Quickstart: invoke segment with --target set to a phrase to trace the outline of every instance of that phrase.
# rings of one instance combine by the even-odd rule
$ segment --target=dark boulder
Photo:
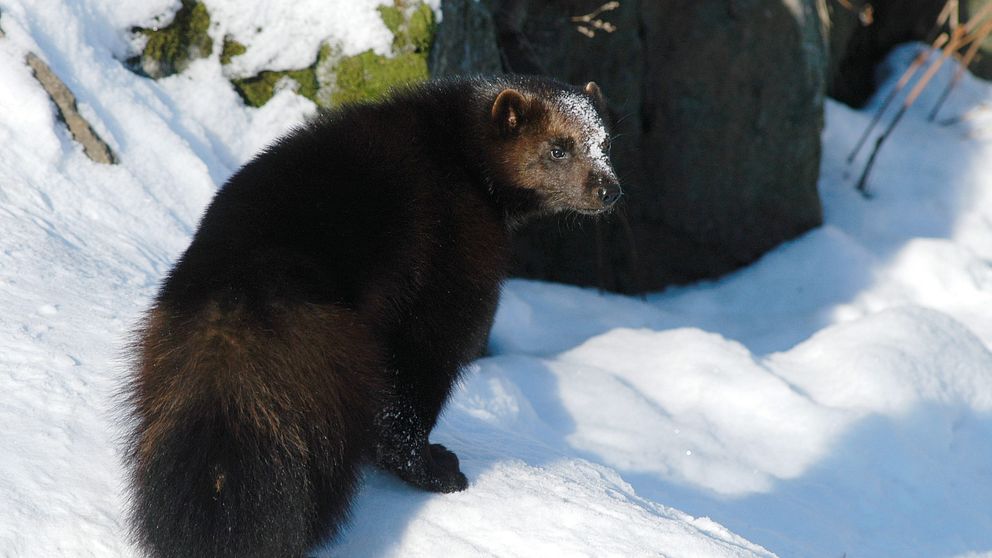
[[[827,57],[822,15],[813,1],[754,0],[722,2],[645,2],[643,13],[646,68],[642,126],[646,187],[644,206],[633,230],[643,248],[644,268],[664,267],[673,282],[719,275],[752,261],[769,249],[822,223],[822,211],[817,189]],[[643,202],[631,199],[632,212]]]
[[[442,4],[442,24],[438,26],[428,61],[431,75],[435,77],[454,75],[500,73],[502,69],[492,14],[489,8],[477,0],[445,0]]]
[[[617,27],[613,33],[587,25],[593,36],[579,31],[574,17],[594,12],[604,2],[572,0],[538,1],[504,0],[492,2],[493,16],[503,67],[507,71],[550,74],[575,84],[594,79],[605,89],[618,124],[612,157],[627,189],[626,204],[609,219],[593,221],[547,219],[522,229],[517,237],[516,255],[518,275],[631,292],[655,290],[666,285],[721,275],[753,260],[772,247],[821,223],[821,210],[816,188],[827,58],[822,3],[812,0],[746,0],[702,2],[687,0],[622,0],[617,8],[596,17]]]

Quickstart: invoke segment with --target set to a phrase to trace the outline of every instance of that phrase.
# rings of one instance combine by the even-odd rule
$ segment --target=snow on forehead
[[[602,119],[589,98],[583,95],[569,92],[563,92],[556,99],[561,111],[575,119],[583,129],[583,133],[587,134],[587,140],[602,144],[606,139],[606,131]]]
[[[607,138],[607,133],[601,117],[589,98],[584,95],[568,92],[563,92],[554,99],[561,111],[574,119],[579,125],[585,138],[584,146],[587,153],[597,167],[612,176],[613,172],[607,154],[602,150]]]

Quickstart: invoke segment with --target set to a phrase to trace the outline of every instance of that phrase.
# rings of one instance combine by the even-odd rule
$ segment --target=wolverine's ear
[[[595,82],[591,81],[584,86],[583,90],[586,95],[592,98],[595,106],[602,112],[606,112],[608,108],[605,98],[598,85]]]
[[[494,123],[501,132],[508,134],[518,131],[523,122],[527,109],[529,105],[529,101],[518,91],[512,88],[508,88],[501,91],[494,102],[492,109],[491,116]]]

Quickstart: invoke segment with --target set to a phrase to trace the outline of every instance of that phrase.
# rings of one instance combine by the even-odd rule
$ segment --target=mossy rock
[[[326,44],[321,47],[315,63],[306,68],[280,71],[264,71],[257,75],[248,78],[234,79],[230,81],[246,104],[253,107],[260,107],[269,101],[278,90],[280,84],[287,85],[286,79],[296,83],[288,85],[297,93],[313,101],[321,107],[330,107],[330,90],[325,84],[333,81],[331,63],[337,52]]]
[[[409,52],[428,52],[432,43],[436,29],[436,23],[433,11],[429,6],[421,2],[416,3],[411,9],[408,2],[399,1],[390,6],[386,5],[380,6],[376,9],[384,23],[394,36],[392,47],[394,54]]]
[[[341,59],[335,67],[336,83],[330,98],[333,105],[373,100],[382,96],[392,88],[425,80],[428,76],[427,58],[417,53],[405,53],[390,58],[376,54],[370,50],[357,55]]]
[[[234,57],[243,54],[247,51],[247,47],[229,36],[226,35],[222,48],[220,59],[222,65],[226,65],[230,63]]]
[[[315,62],[307,68],[284,71],[265,71],[254,77],[231,80],[247,105],[261,107],[275,94],[278,85],[288,79],[295,81],[297,93],[315,102],[318,106],[327,107],[379,98],[394,87],[422,81],[429,77],[427,60],[436,30],[435,16],[431,8],[422,2],[411,3],[405,0],[398,0],[391,5],[380,6],[378,10],[381,18],[394,37],[390,56],[383,56],[370,50],[351,56],[342,56],[337,48],[327,44],[322,46]],[[228,50],[226,42],[224,52]]]
[[[158,29],[137,28],[137,32],[147,37],[147,42],[140,56],[128,60],[130,66],[137,71],[150,77],[157,79],[181,72],[194,60],[209,56],[214,44],[208,33],[210,22],[209,14],[204,4],[194,0],[182,0],[181,7],[168,26]]]
[[[281,85],[287,84],[299,94],[312,100],[316,98],[319,85],[313,67],[298,70],[278,71],[264,71],[256,76],[248,78],[231,80],[239,94],[248,106],[259,107],[269,101]],[[288,83],[286,80],[296,83]]]
[[[330,99],[333,105],[373,100],[382,96],[392,88],[425,80],[429,77],[428,58],[436,32],[436,23],[433,9],[421,2],[412,5],[405,1],[398,0],[392,5],[378,7],[380,16],[387,27],[393,33],[392,56],[382,56],[370,50],[353,56],[340,58],[332,68],[335,78]]]

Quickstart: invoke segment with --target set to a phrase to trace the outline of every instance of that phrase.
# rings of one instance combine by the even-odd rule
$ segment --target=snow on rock
[[[217,27],[216,36],[229,35],[247,47],[247,51],[233,59],[228,71],[235,76],[254,76],[262,70],[287,70],[307,67],[312,64],[322,43],[326,42],[339,49],[342,55],[351,56],[370,49],[381,55],[389,55],[393,36],[383,22],[376,7],[393,1],[373,0],[329,1],[325,0],[298,0],[291,4],[284,2],[244,2],[236,0],[203,0]],[[440,19],[440,0],[430,0],[426,2],[434,11]]]
[[[343,47],[343,54],[350,56],[372,48],[378,54],[387,55],[393,38],[375,8],[382,2],[374,0],[365,0],[346,2],[329,2],[325,0],[298,0],[292,10],[287,10],[285,2],[261,2],[247,3],[234,0],[204,0],[208,11],[221,28],[220,36],[229,35],[249,48],[245,53],[234,58],[230,69],[232,75],[243,76],[255,75],[262,70],[286,70],[307,67],[313,63],[321,43],[330,38]]]
[[[516,279],[506,286],[492,335],[489,356],[469,367],[436,431],[436,439],[457,452],[472,486],[462,494],[438,495],[420,492],[381,472],[369,469],[347,530],[314,554],[324,556],[659,556],[987,556],[992,547],[992,158],[992,87],[968,77],[944,109],[945,117],[965,116],[945,126],[925,122],[935,92],[926,93],[882,151],[865,201],[852,188],[858,170],[843,161],[872,114],[828,102],[821,184],[826,223],[731,276],[636,298]],[[0,52],[0,388],[0,556],[129,556],[135,553],[123,534],[124,477],[117,452],[113,394],[124,372],[123,348],[131,327],[191,235],[214,190],[253,153],[314,111],[312,103],[284,90],[261,109],[245,108],[226,80],[216,56],[197,61],[179,75],[155,82],[133,75],[120,62],[129,47],[127,29],[177,5],[174,1],[8,0],[3,7]],[[305,23],[294,1],[246,8],[220,0],[206,0],[219,19],[215,31],[252,42],[243,64],[296,66],[324,38],[335,37],[353,51],[383,47],[373,2],[319,2]],[[51,105],[22,60],[29,49],[43,58],[77,95],[82,112],[121,157],[112,168],[91,163],[55,118]],[[251,26],[257,14],[300,29],[299,44],[280,43]],[[898,49],[887,68],[889,87],[918,47]]]

